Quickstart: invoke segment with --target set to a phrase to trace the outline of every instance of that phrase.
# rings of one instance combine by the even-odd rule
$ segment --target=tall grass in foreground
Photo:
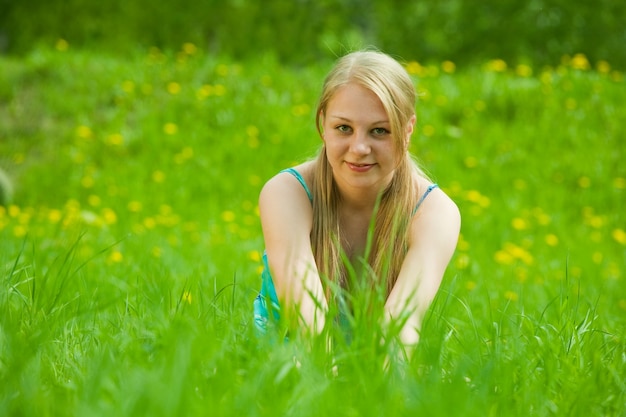
[[[254,336],[250,307],[259,285],[259,253],[263,248],[255,202],[262,183],[279,170],[313,154],[318,144],[311,114],[328,62],[313,68],[283,68],[270,59],[241,63],[204,55],[190,44],[169,55],[154,49],[129,61],[82,51],[35,50],[23,60],[0,59],[0,162],[15,181],[15,204],[0,208],[0,415],[376,415],[625,415],[626,367],[624,268],[626,262],[624,136],[621,121],[626,119],[624,78],[603,63],[591,71],[584,57],[577,56],[557,68],[509,67],[495,60],[480,68],[455,68],[451,61],[436,65],[407,64],[422,98],[418,108],[418,128],[411,147],[441,186],[459,203],[463,217],[462,238],[439,294],[426,319],[419,347],[409,365],[393,364],[389,372],[381,370],[387,351],[379,344],[380,332],[363,320],[355,322],[355,340],[329,356],[324,349],[297,338],[283,345]]]

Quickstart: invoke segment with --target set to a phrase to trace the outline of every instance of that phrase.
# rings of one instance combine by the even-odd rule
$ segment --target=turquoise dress
[[[264,253],[262,259],[264,268],[261,275],[261,288],[259,293],[253,302],[254,314],[254,321],[256,329],[260,334],[266,334],[270,321],[278,321],[280,317],[280,306],[270,272],[266,253]],[[300,183],[306,192],[311,204],[313,201],[313,197],[306,183],[300,173],[291,167],[280,172],[287,172],[293,175]],[[436,184],[431,184],[419,200],[412,214],[414,214],[427,196],[433,190],[439,186]]]

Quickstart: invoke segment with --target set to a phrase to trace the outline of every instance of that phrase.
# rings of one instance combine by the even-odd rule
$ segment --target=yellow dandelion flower
[[[196,96],[198,100],[203,100],[210,96],[214,94],[214,87],[211,85],[206,84],[199,88],[196,93]]]
[[[165,179],[165,173],[159,170],[157,170],[152,173],[152,181],[156,183],[162,183]]]
[[[25,155],[22,153],[18,152],[18,153],[13,154],[13,162],[17,165],[18,165],[22,164],[25,160]]]
[[[216,73],[220,76],[224,77],[224,76],[228,75],[229,71],[229,69],[227,65],[223,64],[219,64],[216,69]]]
[[[589,188],[591,185],[591,181],[589,177],[583,176],[578,179],[578,184],[580,188]]]
[[[488,71],[497,72],[502,72],[506,71],[507,67],[507,65],[505,61],[501,59],[496,59],[488,62],[486,67]]]
[[[559,241],[558,237],[554,234],[548,234],[545,236],[545,240],[546,244],[553,247],[558,245]]]
[[[160,258],[162,255],[162,250],[160,247],[156,247],[156,246],[151,249],[151,255],[156,258]]]
[[[81,180],[81,185],[85,188],[91,188],[94,186],[95,182],[95,181],[91,176],[87,175],[88,176],[84,176]]]
[[[613,180],[613,184],[614,188],[619,189],[626,189],[626,178],[620,177],[618,177]]]
[[[588,70],[590,67],[589,61],[585,55],[581,53],[577,53],[579,54],[575,54],[573,58],[571,59],[570,64],[574,69],[583,70]]]
[[[528,277],[528,273],[527,269],[522,267],[519,267],[515,269],[515,276],[517,280],[521,283],[523,283],[527,281]]]
[[[514,302],[518,300],[518,295],[516,292],[509,290],[504,293],[504,297],[508,300]]]
[[[123,144],[124,140],[122,135],[118,133],[116,133],[108,136],[106,140],[106,143],[111,146],[120,146]]]
[[[605,223],[605,216],[595,215],[588,218],[587,222],[591,227],[596,228],[601,228]]]
[[[481,197],[477,202],[478,205],[482,208],[486,208],[490,206],[490,204],[491,200],[487,197],[485,196],[481,196]]]
[[[132,228],[132,232],[136,235],[140,235],[145,233],[146,229],[142,224],[136,223],[131,226]]]
[[[180,245],[180,240],[177,235],[171,234],[167,237],[168,244],[175,247],[176,247]]]
[[[137,201],[130,201],[127,206],[128,210],[131,212],[135,213],[140,212],[143,208],[143,206],[141,202]]]
[[[55,224],[57,223],[61,220],[62,216],[62,212],[57,209],[53,209],[48,212],[48,221],[51,223]]]
[[[601,264],[604,258],[603,253],[597,251],[592,254],[592,261],[596,264]]]
[[[479,191],[475,190],[467,190],[465,194],[465,198],[469,201],[474,203],[478,203],[483,196],[482,195]]]
[[[117,216],[114,210],[110,208],[104,208],[101,213],[103,219],[106,224],[111,225],[116,223],[117,221]]]
[[[261,178],[257,175],[256,175],[253,174],[248,177],[248,183],[253,186],[257,186],[261,184]]]
[[[168,135],[175,135],[178,131],[178,127],[176,124],[172,123],[166,123],[163,128],[164,133]]]
[[[114,263],[118,263],[122,262],[124,258],[122,253],[118,250],[113,250],[115,251],[112,251],[108,258],[109,261]]]
[[[596,67],[597,71],[603,74],[607,74],[611,71],[611,67],[609,63],[608,62],[604,60],[601,60],[597,62]]]
[[[577,101],[573,98],[567,98],[565,102],[565,106],[567,110],[575,110],[577,107]]]
[[[505,250],[512,256],[516,259],[520,260],[530,266],[534,261],[533,256],[525,249],[519,246],[515,245],[511,243],[505,244]]]
[[[134,82],[129,80],[125,80],[122,84],[121,86],[123,91],[128,94],[130,94],[134,93],[135,89],[135,84]]]
[[[612,236],[615,241],[622,245],[626,245],[626,231],[620,228],[617,228],[612,231]]]
[[[543,226],[549,225],[550,224],[552,220],[551,216],[545,213],[537,213],[536,215],[536,219],[539,224]]]
[[[603,239],[603,235],[599,230],[598,232],[597,230],[590,233],[590,240],[595,243],[600,243]]]
[[[224,85],[218,84],[214,86],[214,92],[216,96],[221,97],[219,96],[224,96],[226,93],[226,89]]]
[[[516,190],[521,191],[526,190],[527,188],[527,183],[525,180],[521,179],[515,179],[513,182],[513,186]]]
[[[455,263],[456,268],[461,270],[466,269],[469,265],[470,262],[470,258],[466,253],[462,253],[457,256]]]
[[[80,210],[81,206],[79,201],[75,199],[68,199],[70,200],[66,201],[65,206],[66,211],[71,212],[75,212]]]
[[[191,292],[187,291],[184,291],[182,296],[182,300],[188,304],[191,304],[192,302],[192,296]]]
[[[21,212],[21,211],[20,207],[14,204],[10,204],[8,208],[8,213],[9,217],[15,218],[19,216]]]
[[[441,66],[442,70],[446,73],[451,74],[455,72],[456,66],[452,61],[447,60],[443,62],[442,62]]]
[[[263,265],[259,265],[256,269],[256,274],[258,275],[262,274],[264,270],[264,266]]]
[[[478,160],[476,157],[472,156],[469,156],[464,159],[464,163],[467,168],[475,168],[478,164]]]
[[[93,134],[91,128],[87,126],[82,125],[77,127],[76,132],[76,136],[81,139],[88,139],[92,138]]]
[[[463,235],[460,235],[458,241],[457,245],[457,249],[460,251],[468,251],[470,247],[470,245],[468,241],[464,239]]]
[[[529,227],[528,222],[524,219],[520,217],[517,217],[512,220],[511,225],[514,229],[519,231],[524,230],[525,230]]]
[[[292,109],[292,114],[297,117],[302,116],[309,114],[310,110],[310,106],[307,104],[298,104],[300,105],[293,106]]]
[[[167,90],[170,94],[175,95],[179,94],[181,90],[181,87],[179,83],[175,82],[171,82],[167,84]]]
[[[439,75],[439,67],[435,65],[430,65],[426,67],[425,72],[425,76],[436,77]]]
[[[615,82],[619,83],[623,81],[624,79],[624,74],[618,71],[612,71],[611,74],[611,79]]]
[[[229,223],[234,221],[236,216],[235,217],[235,213],[231,211],[223,211],[221,215],[222,220]]]
[[[515,71],[518,76],[525,77],[530,77],[532,74],[532,68],[527,65],[521,64],[517,66]]]
[[[256,149],[260,146],[260,142],[258,138],[259,137],[251,137],[249,138],[248,139],[247,144],[250,149]]]
[[[477,284],[475,281],[472,281],[470,280],[465,283],[465,288],[470,291],[476,288]]]
[[[69,46],[68,42],[64,39],[58,39],[56,42],[55,47],[57,50],[58,51],[63,52],[68,50]]]
[[[474,109],[479,112],[481,112],[485,110],[486,108],[486,102],[482,100],[477,100],[474,104]]]
[[[14,237],[19,238],[24,237],[28,232],[28,227],[27,229],[26,225],[18,224],[13,227],[13,233]]]
[[[148,217],[143,220],[143,224],[146,228],[147,229],[152,229],[157,226],[155,225],[157,224],[155,219],[152,217]]]
[[[253,125],[250,125],[246,127],[246,134],[250,137],[254,137],[258,136],[260,132],[258,128],[259,127],[257,127]]]
[[[183,52],[187,54],[188,55],[192,55],[196,53],[197,51],[197,47],[193,43],[187,42],[185,43],[184,43],[182,48]]]
[[[514,261],[514,257],[508,252],[504,250],[500,250],[495,253],[494,258],[497,263],[504,265],[509,265],[513,263]]]
[[[33,213],[32,209],[27,209],[26,211],[22,211],[17,218],[17,222],[20,224],[27,224],[29,223]]]
[[[414,75],[420,75],[420,76],[424,74],[424,68],[418,62],[414,61],[411,61],[406,64],[405,68],[409,74]]]
[[[423,127],[423,134],[427,137],[432,137],[435,133],[435,128],[431,125],[428,124]]]
[[[438,106],[442,107],[446,105],[448,103],[448,99],[446,96],[442,95],[438,95],[435,100],[435,104]]]
[[[88,204],[93,207],[98,207],[101,203],[101,198],[97,195],[92,195],[89,195],[87,199]]]
[[[248,253],[248,257],[251,261],[256,262],[260,262],[261,260],[261,255],[259,252],[259,251],[254,250],[249,252]]]
[[[193,148],[187,146],[182,149],[180,153],[179,153],[174,156],[174,159],[177,164],[181,164],[188,160],[192,158],[194,154]]]

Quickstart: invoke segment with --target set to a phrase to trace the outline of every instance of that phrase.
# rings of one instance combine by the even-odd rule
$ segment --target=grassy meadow
[[[411,148],[435,180],[459,205],[464,220],[457,250],[423,328],[421,341],[410,364],[393,363],[386,372],[382,365],[390,346],[378,344],[377,329],[357,321],[355,341],[331,354],[300,339],[280,344],[254,336],[251,305],[260,284],[260,258],[263,246],[256,201],[262,184],[278,171],[314,155],[319,145],[312,113],[330,60],[309,67],[283,66],[270,56],[242,62],[207,55],[190,43],[176,51],[142,50],[124,57],[77,50],[61,40],[54,46],[37,48],[21,58],[0,57],[0,165],[14,182],[14,199],[0,210],[0,416],[182,416],[377,415],[482,416],[626,416],[626,182],[625,153],[626,87],[624,74],[611,69],[610,62],[589,62],[582,54],[563,58],[559,67],[510,66],[498,59],[465,69],[452,63],[405,63],[419,91],[418,124]]]

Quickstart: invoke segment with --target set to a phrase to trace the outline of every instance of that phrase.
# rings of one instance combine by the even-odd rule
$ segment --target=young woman
[[[337,288],[348,293],[356,287],[383,291],[385,320],[401,319],[400,340],[407,349],[418,343],[422,319],[437,292],[456,245],[460,228],[460,214],[454,202],[428,179],[412,158],[408,150],[416,119],[415,113],[416,95],[414,86],[407,72],[396,60],[381,52],[364,51],[351,53],[340,58],[325,80],[317,111],[317,127],[323,143],[317,158],[281,172],[267,182],[261,191],[259,205],[266,252],[264,256],[265,267],[261,292],[255,301],[255,325],[263,333],[269,320],[282,316],[297,327],[317,335],[325,326],[329,309],[335,301]]]

